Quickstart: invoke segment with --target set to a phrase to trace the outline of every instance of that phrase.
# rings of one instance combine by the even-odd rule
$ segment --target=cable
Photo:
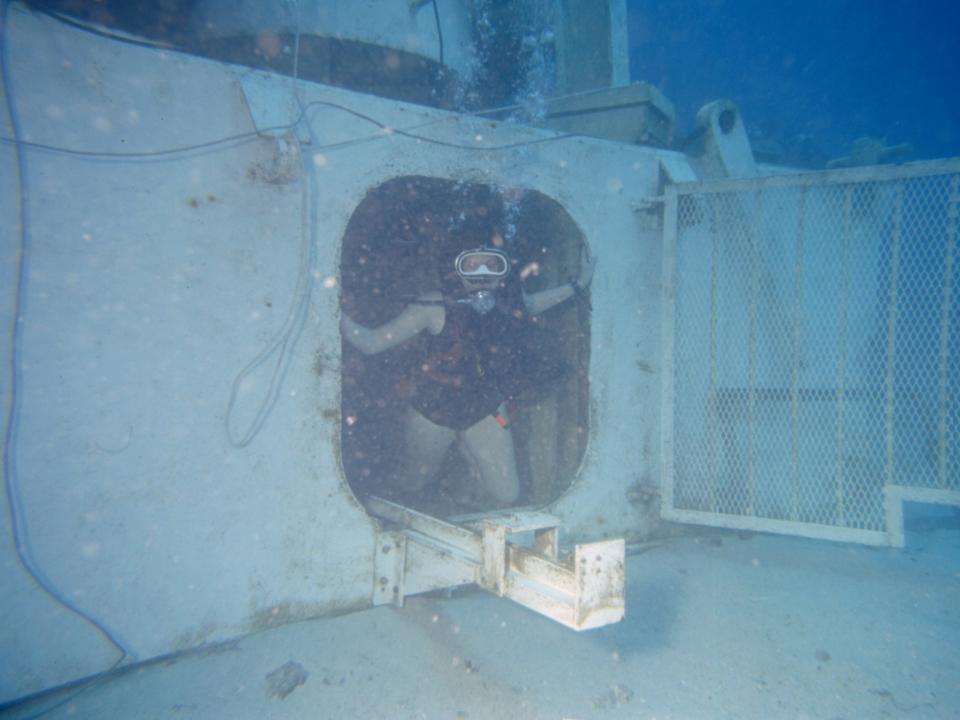
[[[35,713],[19,719],[21,720],[36,720],[74,701],[79,697],[107,681],[117,677],[117,671],[120,665],[120,660],[106,670],[84,679],[78,683],[71,684],[72,690],[66,697]],[[32,702],[29,697],[0,705],[0,714],[11,708]],[[53,693],[57,689],[52,689],[41,693],[45,695]]]
[[[232,384],[225,417],[225,428],[230,445],[239,448],[246,447],[256,438],[276,404],[295,346],[304,326],[313,286],[314,250],[316,246],[316,207],[312,194],[316,186],[314,162],[304,160],[304,154],[298,143],[301,165],[302,186],[301,191],[301,249],[298,279],[287,317],[273,341],[238,373]],[[232,431],[231,423],[241,387],[245,379],[277,353],[277,358],[266,393],[251,422],[244,432],[238,437]],[[305,118],[307,108],[303,106],[299,93],[297,72],[299,54],[300,20],[299,4],[296,3],[296,35],[294,53],[293,92],[295,101],[300,108],[299,117],[286,129],[291,132]],[[313,131],[308,122],[307,128],[313,138]]]
[[[239,144],[277,132],[290,132],[305,119],[309,110],[319,106],[335,108],[359,118],[378,127],[383,131],[373,135],[327,144],[313,144],[316,150],[330,151],[384,139],[394,134],[425,143],[462,150],[485,152],[506,150],[576,137],[584,137],[580,134],[564,134],[494,146],[481,146],[443,141],[417,134],[410,131],[457,119],[459,114],[418,124],[405,129],[393,128],[371,117],[339,103],[320,101],[314,101],[304,105],[300,97],[299,88],[300,8],[297,2],[293,71],[294,93],[301,113],[290,125],[279,125],[199,143],[153,151],[99,151],[76,149],[0,136],[0,142],[9,144],[16,141],[21,147],[61,154],[102,159],[134,160],[159,158],[209,150],[237,143]],[[90,25],[72,20],[54,11],[40,10],[56,20],[86,32],[117,41],[157,49],[175,49],[166,45],[137,40],[101,30]],[[467,115],[482,117],[518,109],[521,105],[513,104],[475,111]],[[438,9],[434,0],[433,4],[441,48],[441,65],[443,62],[443,45]],[[562,97],[576,97],[598,91],[582,91]]]
[[[293,350],[304,326],[313,286],[313,275],[316,222],[316,203],[312,202],[312,194],[315,188],[313,162],[302,162],[303,171],[306,177],[302,184],[301,223],[301,247],[300,272],[288,315],[274,340],[239,372],[232,383],[225,419],[228,440],[234,447],[241,448],[248,446],[259,433],[277,401],[282,384],[291,360]],[[231,423],[241,386],[246,378],[279,351],[266,394],[247,429],[238,436],[233,433]]]
[[[585,137],[581,134],[570,133],[491,146],[470,145],[441,140],[417,134],[404,129],[393,128],[367,115],[338,104],[319,101],[315,101],[308,104],[307,109],[315,105],[326,105],[340,109],[381,128],[384,132],[374,135],[321,146],[317,149],[336,149],[370,141],[382,139],[391,135],[398,135],[421,142],[456,149],[481,152],[501,151],[579,137]],[[432,121],[415,127],[419,127],[435,124],[442,121]]]
[[[300,118],[303,116],[304,108],[299,91],[299,59],[301,34],[300,11],[300,6],[298,0],[291,0],[296,7],[295,28],[295,37],[292,73],[294,99],[301,112]]]
[[[489,146],[471,145],[440,140],[412,132],[408,129],[393,128],[378,120],[341,104],[327,101],[310,101],[302,110],[299,117],[292,123],[234,135],[205,142],[153,151],[97,151],[76,149],[0,136],[0,142],[11,144],[15,143],[22,147],[66,155],[104,159],[133,160],[165,157],[211,149],[263,137],[268,133],[290,131],[306,118],[309,111],[316,107],[328,107],[340,110],[381,128],[382,132],[339,142],[313,145],[316,150],[334,150],[368,142],[382,140],[395,134],[421,142],[450,148],[481,152],[499,151],[586,136],[578,133],[566,133],[547,137]],[[449,118],[444,118],[414,125],[410,129],[417,129],[445,122]]]
[[[15,551],[20,564],[38,586],[60,605],[89,624],[118,651],[119,656],[108,671],[113,671],[132,656],[118,637],[101,622],[67,598],[42,571],[33,558],[28,528],[17,481],[17,463],[16,452],[19,421],[21,379],[20,375],[22,340],[22,316],[24,311],[30,252],[30,223],[28,201],[29,191],[25,157],[22,150],[20,121],[15,102],[9,69],[9,12],[10,0],[3,0],[0,10],[0,73],[4,87],[4,103],[14,138],[14,152],[16,160],[16,178],[19,231],[19,240],[15,262],[14,304],[10,343],[10,363],[4,412],[3,455],[4,490],[11,524],[11,533]]]
[[[90,158],[130,160],[158,158],[207,150],[255,139],[271,133],[291,131],[303,121],[310,109],[320,106],[335,108],[359,118],[378,127],[383,131],[373,135],[322,145],[314,143],[315,150],[330,151],[379,140],[395,134],[428,144],[476,152],[495,152],[585,136],[579,133],[565,133],[547,137],[492,146],[483,146],[442,141],[410,131],[460,118],[461,114],[420,123],[405,129],[391,127],[371,117],[338,103],[315,100],[303,106],[299,91],[300,10],[298,1],[294,0],[297,8],[293,71],[294,93],[301,112],[291,124],[275,126],[199,143],[154,151],[96,151],[75,149],[0,136],[0,142],[8,143],[17,142],[22,146],[37,150]],[[116,41],[158,49],[180,50],[161,44],[143,41],[104,31],[84,23],[74,21],[54,11],[40,10],[56,20],[81,30]],[[523,108],[519,103],[470,112],[468,116],[484,117]],[[434,0],[433,4],[440,46],[440,62],[443,63],[443,43],[438,8]],[[551,99],[555,100],[578,97],[602,91],[602,89],[577,92]]]
[[[0,136],[0,141],[9,144],[15,143],[22,147],[59,154],[100,159],[113,159],[126,160],[149,159],[189,153],[247,141],[261,137],[266,133],[287,129],[289,126],[268,127],[261,131],[252,131],[205,142],[154,151],[103,151],[83,150]]]
[[[442,67],[444,64],[444,43],[438,7],[437,0],[432,0],[432,4],[434,13],[439,47],[439,63]]]
[[[188,47],[171,45],[157,41],[105,30],[93,24],[77,20],[57,11],[45,8],[31,6],[32,11],[44,14],[79,30],[122,43],[194,56],[199,54]],[[462,111],[461,114],[482,117],[524,109],[525,105],[518,103],[470,111]],[[603,86],[551,97],[546,100],[546,104],[557,101],[583,97],[608,91],[609,87]],[[425,0],[432,3],[437,29],[439,48],[439,64],[444,65],[443,37],[438,8],[436,0]],[[297,35],[293,71],[296,79],[300,32],[299,17],[299,4],[297,4]],[[560,135],[556,139],[582,136],[578,134]],[[262,132],[283,129],[281,128],[268,128]],[[214,61],[218,59],[200,55]],[[215,142],[229,142],[229,139]],[[299,0],[290,0],[295,4]],[[125,154],[117,153],[118,157]]]
[[[177,52],[182,51],[177,46],[151,39],[147,39],[107,30],[90,23],[87,23],[52,9],[30,6],[34,11],[45,14],[66,25],[85,32],[126,44],[151,49],[158,49]]]

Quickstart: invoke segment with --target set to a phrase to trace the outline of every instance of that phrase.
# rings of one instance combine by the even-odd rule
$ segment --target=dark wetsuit
[[[546,354],[537,344],[533,325],[523,311],[521,294],[515,293],[513,302],[500,300],[497,307],[486,314],[480,314],[468,305],[451,301],[445,303],[445,320],[443,330],[438,335],[428,335],[428,354],[411,373],[413,392],[410,402],[414,408],[434,423],[457,430],[465,430],[489,415],[495,415],[500,404],[537,385],[557,380],[564,372],[556,353]]]

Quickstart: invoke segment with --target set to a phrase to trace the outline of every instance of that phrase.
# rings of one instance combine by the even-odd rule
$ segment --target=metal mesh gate
[[[898,544],[900,530],[889,528],[904,499],[960,503],[960,327],[958,208],[960,201],[960,160],[902,166],[677,185],[668,187],[665,218],[664,287],[663,516],[675,520],[880,544]]]

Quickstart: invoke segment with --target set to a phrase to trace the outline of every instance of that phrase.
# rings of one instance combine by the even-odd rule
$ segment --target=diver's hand
[[[584,248],[581,258],[581,267],[579,275],[577,279],[577,284],[581,289],[585,289],[590,285],[598,259],[595,255],[591,256],[588,250]]]

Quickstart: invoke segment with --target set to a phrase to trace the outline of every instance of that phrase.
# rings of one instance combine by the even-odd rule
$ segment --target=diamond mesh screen
[[[666,361],[671,442],[664,444],[673,508],[736,518],[754,518],[871,531],[884,531],[883,487],[890,485],[960,490],[960,412],[956,400],[960,384],[960,294],[957,275],[960,162],[943,162],[910,166],[682,185],[670,189],[665,243],[671,356]]]

